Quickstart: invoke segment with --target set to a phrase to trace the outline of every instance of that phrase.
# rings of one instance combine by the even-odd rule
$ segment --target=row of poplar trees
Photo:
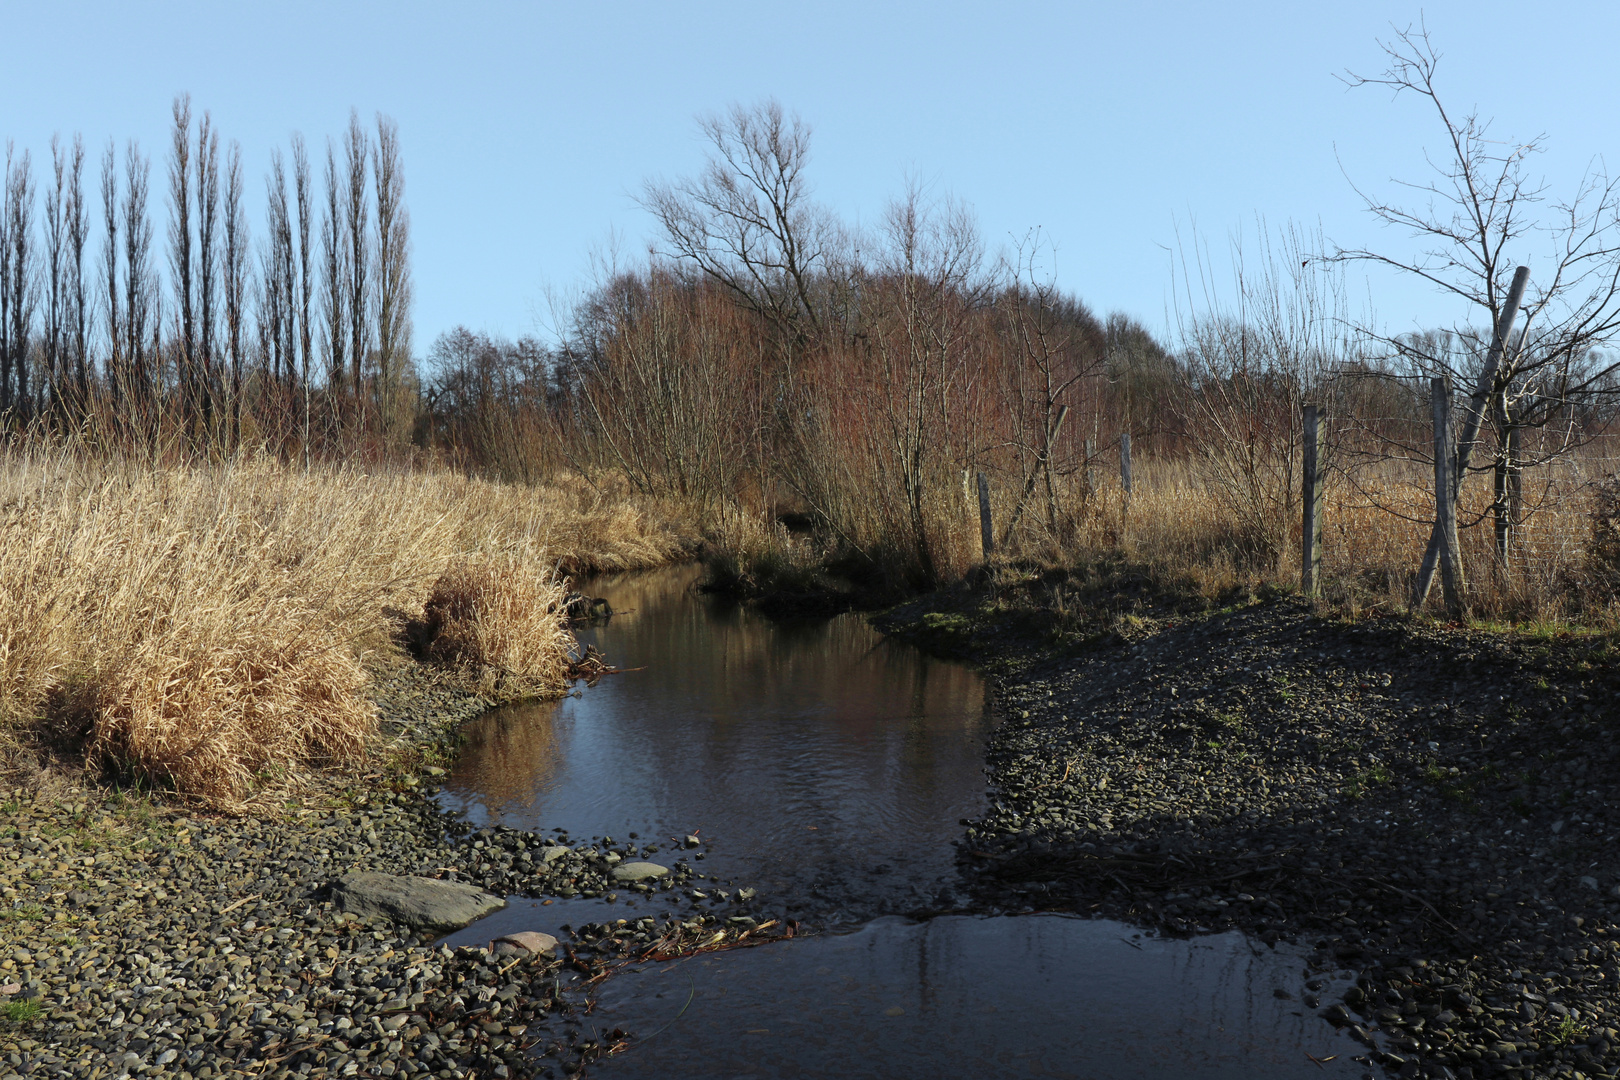
[[[53,139],[42,179],[29,153],[7,143],[0,231],[0,423],[7,429],[74,430],[105,444],[116,441],[228,450],[249,439],[287,451],[342,448],[360,439],[399,439],[414,396],[408,218],[397,124],[380,114],[369,131],[354,111],[342,136],[327,141],[318,187],[305,140],[294,134],[288,154],[274,149],[266,175],[264,231],[255,238],[249,225],[241,147],[233,141],[222,155],[218,129],[208,112],[195,119],[188,94],[176,98],[162,201],[168,214],[161,250],[155,245],[151,161],[132,140],[121,153],[111,139],[101,154],[99,193],[87,191],[85,141]]]

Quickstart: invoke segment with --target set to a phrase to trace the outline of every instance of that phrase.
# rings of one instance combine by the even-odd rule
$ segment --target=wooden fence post
[[[1129,432],[1123,432],[1120,437],[1120,471],[1122,487],[1128,501],[1132,491],[1131,437]]]
[[[1309,598],[1319,594],[1321,585],[1320,576],[1322,553],[1322,513],[1323,497],[1319,463],[1321,444],[1318,406],[1308,404],[1304,409],[1303,440],[1303,507],[1301,592]]]
[[[983,560],[986,564],[991,560],[994,550],[994,544],[988,481],[984,473],[980,470],[977,475],[977,483]]]
[[[1462,615],[1464,580],[1456,517],[1456,487],[1458,479],[1451,451],[1451,428],[1452,412],[1449,391],[1443,378],[1437,377],[1431,380],[1431,398],[1434,432],[1436,515],[1435,533],[1439,537],[1438,556],[1444,602],[1449,613],[1454,617]]]

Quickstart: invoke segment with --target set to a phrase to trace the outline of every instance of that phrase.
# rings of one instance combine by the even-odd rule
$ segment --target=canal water
[[[694,834],[703,844],[683,853],[705,875],[757,890],[770,911],[824,932],[758,947],[630,968],[603,983],[586,1025],[632,1032],[629,1050],[589,1066],[589,1075],[608,1077],[1359,1077],[1358,1047],[1298,1003],[1306,977],[1301,953],[1284,945],[1272,949],[1233,934],[1183,941],[1157,938],[1120,923],[1050,915],[923,915],[958,906],[955,842],[984,801],[983,746],[993,720],[987,687],[975,670],[933,657],[874,632],[858,615],[784,624],[696,592],[697,568],[594,579],[587,587],[618,613],[579,635],[623,671],[560,701],[494,711],[466,726],[467,742],[440,800],[473,822],[664,845]],[[507,910],[453,936],[471,943],[511,929],[542,929],[626,917],[628,902],[576,899],[542,906],[516,898]]]

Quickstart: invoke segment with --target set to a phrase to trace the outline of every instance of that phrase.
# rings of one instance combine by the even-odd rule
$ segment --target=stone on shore
[[[634,883],[664,877],[670,873],[669,868],[653,863],[640,861],[624,863],[617,866],[611,871],[611,876],[614,881],[621,883]]]
[[[554,956],[559,940],[549,934],[533,931],[522,931],[501,936],[492,940],[490,946],[492,952],[501,953],[527,953]]]
[[[332,884],[333,903],[338,909],[364,918],[381,917],[416,928],[447,932],[459,929],[505,906],[507,901],[475,886],[420,877],[353,871]]]

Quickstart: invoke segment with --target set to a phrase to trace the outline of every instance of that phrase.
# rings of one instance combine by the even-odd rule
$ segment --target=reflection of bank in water
[[[482,793],[491,804],[513,807],[531,806],[537,791],[548,789],[559,764],[561,749],[556,730],[557,701],[539,701],[492,711],[462,726],[464,740],[454,780]]]

